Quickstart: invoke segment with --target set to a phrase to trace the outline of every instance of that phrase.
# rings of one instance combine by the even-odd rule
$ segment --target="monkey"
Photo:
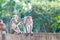
[[[23,19],[24,23],[24,33],[29,33],[27,34],[32,33],[34,32],[32,32],[33,26],[33,21],[32,16],[28,16],[24,17],[24,21]]]
[[[1,21],[0,19],[0,31],[2,36],[2,40],[5,40],[6,28],[5,22],[4,24],[2,19]]]
[[[16,15],[14,15],[11,20],[10,23],[10,33],[14,34],[18,34],[21,33],[21,32],[18,26],[19,24],[19,20],[18,22],[19,17]]]

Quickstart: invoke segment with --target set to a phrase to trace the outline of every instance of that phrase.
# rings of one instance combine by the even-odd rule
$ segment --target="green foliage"
[[[33,17],[33,24],[34,22],[33,27],[33,31],[36,32],[54,32],[52,33],[56,32],[56,29],[59,28],[60,28],[60,1],[58,0],[28,0],[30,1],[26,0],[21,0],[15,1],[17,0],[13,1],[15,0],[0,0],[0,18],[1,20],[2,18],[8,27],[8,31],[9,29],[9,25],[8,24],[10,21],[12,16],[16,14],[17,15],[22,18],[25,16],[30,15]],[[32,12],[30,9],[28,12],[27,3],[30,2],[32,6]],[[22,30],[22,26],[20,29]]]

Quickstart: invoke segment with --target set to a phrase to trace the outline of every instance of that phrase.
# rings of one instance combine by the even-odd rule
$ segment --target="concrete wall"
[[[54,34],[50,33],[35,33],[32,35],[29,34],[27,37],[25,34],[18,34],[20,35],[12,34],[8,34],[4,37],[6,37],[5,40],[60,40],[60,34],[59,33],[55,34],[57,33]]]

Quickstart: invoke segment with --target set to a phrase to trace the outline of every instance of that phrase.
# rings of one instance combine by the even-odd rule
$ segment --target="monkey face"
[[[14,15],[13,17],[14,19],[18,19],[18,15]]]
[[[18,16],[15,16],[14,19],[18,19]]]
[[[30,16],[26,18],[26,22],[29,23],[30,23],[30,22],[32,18]]]

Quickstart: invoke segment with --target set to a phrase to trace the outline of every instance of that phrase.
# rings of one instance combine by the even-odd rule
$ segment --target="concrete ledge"
[[[29,34],[27,37],[26,34],[18,34],[20,35],[12,34],[8,34],[4,37],[7,37],[4,39],[9,40],[60,40],[60,33],[35,33],[32,35]]]

